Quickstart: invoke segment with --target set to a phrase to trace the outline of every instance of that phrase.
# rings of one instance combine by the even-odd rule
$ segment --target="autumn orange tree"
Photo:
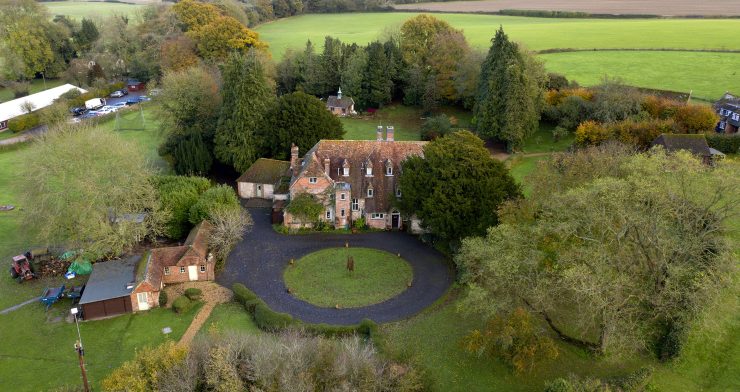
[[[259,40],[259,34],[247,28],[233,17],[222,14],[219,8],[211,4],[203,3],[193,0],[184,0],[173,6],[173,10],[183,25],[186,35],[195,41],[198,51],[202,57],[209,58],[224,59],[231,50],[244,51],[252,47],[263,49],[267,48],[267,44]]]

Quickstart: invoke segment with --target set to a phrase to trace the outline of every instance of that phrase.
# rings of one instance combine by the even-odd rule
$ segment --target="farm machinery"
[[[35,279],[36,275],[33,270],[31,264],[26,256],[27,255],[18,255],[13,257],[12,262],[10,268],[10,276],[15,279],[17,279],[20,284],[25,280]]]
[[[46,305],[47,311],[54,303],[63,298],[68,298],[73,300],[73,304],[77,304],[81,297],[85,287],[85,285],[79,286],[73,286],[68,288],[64,285],[57,287],[46,288],[43,293],[40,299],[41,302]]]

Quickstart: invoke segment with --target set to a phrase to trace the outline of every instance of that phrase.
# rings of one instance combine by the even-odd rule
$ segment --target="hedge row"
[[[722,152],[728,154],[740,153],[740,135],[707,134],[707,142],[709,146]]]
[[[297,327],[307,331],[329,337],[336,337],[357,334],[361,334],[367,336],[372,339],[377,335],[377,324],[371,320],[367,319],[363,319],[361,323],[355,325],[345,326],[341,326],[325,324],[308,324],[294,318],[290,315],[286,313],[277,312],[273,310],[253,292],[241,284],[237,283],[232,286],[236,301],[243,305],[246,311],[250,313],[254,318],[255,322],[260,329],[270,331],[280,330],[290,327]]]
[[[14,118],[9,120],[8,125],[9,130],[15,133],[18,133],[35,127],[39,125],[40,119],[38,113],[32,112]]]

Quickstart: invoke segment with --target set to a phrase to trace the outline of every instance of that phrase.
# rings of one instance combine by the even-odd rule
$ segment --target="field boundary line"
[[[665,52],[685,52],[708,53],[723,53],[740,54],[740,49],[692,49],[670,48],[553,48],[551,49],[546,49],[535,51],[533,52],[537,54],[552,54],[561,53],[580,52],[619,51],[633,51],[638,52],[642,51]]]

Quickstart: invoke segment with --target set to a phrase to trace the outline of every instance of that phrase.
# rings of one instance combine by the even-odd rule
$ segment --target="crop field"
[[[702,15],[707,16],[726,15],[740,15],[740,2],[728,0],[673,0],[669,2],[662,0],[630,0],[608,1],[578,0],[560,0],[556,2],[549,0],[480,0],[473,1],[435,2],[395,5],[394,9],[405,10],[422,10],[440,12],[495,12],[508,9],[525,10],[558,11],[571,11],[598,14],[631,15],[629,14],[672,16]]]
[[[561,72],[585,85],[597,83],[605,75],[617,77],[639,86],[686,92],[693,90],[696,97],[711,99],[728,90],[738,90],[738,79],[734,72],[740,68],[740,53],[718,53],[690,52],[694,50],[740,50],[740,41],[726,39],[740,29],[740,19],[567,19],[514,17],[491,15],[450,14],[434,14],[438,17],[463,30],[468,40],[475,47],[485,50],[500,24],[513,40],[523,43],[528,49],[536,51],[559,48],[588,49],[675,49],[688,51],[661,52],[647,51],[590,51],[541,55],[548,70]],[[354,14],[305,15],[279,20],[261,25],[256,28],[262,39],[268,42],[274,58],[279,60],[287,48],[301,49],[309,38],[320,51],[325,36],[330,35],[346,42],[366,43],[381,38],[398,27],[416,13],[352,13]]]
[[[141,4],[115,3],[105,2],[68,1],[67,1],[60,1],[56,2],[47,2],[43,3],[49,10],[49,15],[66,15],[75,19],[87,18],[104,17],[114,14],[119,14],[128,16],[132,16],[145,5]]]

